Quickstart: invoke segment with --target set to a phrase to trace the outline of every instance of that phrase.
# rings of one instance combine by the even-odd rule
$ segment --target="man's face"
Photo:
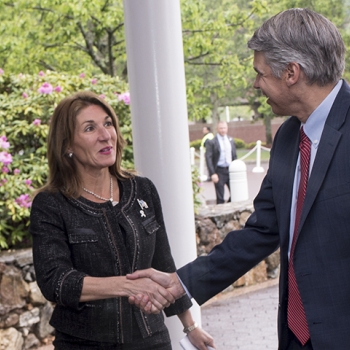
[[[257,73],[254,84],[254,89],[260,89],[263,95],[267,97],[267,102],[271,107],[273,112],[277,115],[285,116],[289,115],[288,110],[290,95],[287,85],[284,79],[285,73],[282,73],[282,78],[277,78],[273,75],[270,67],[266,64],[265,60],[265,56],[263,52],[254,51],[254,69]]]
[[[217,127],[217,131],[221,136],[225,136],[227,134],[228,130],[228,128],[227,123],[221,122],[219,123],[218,123]]]

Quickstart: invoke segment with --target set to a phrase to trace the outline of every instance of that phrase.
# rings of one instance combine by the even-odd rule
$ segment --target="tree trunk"
[[[219,101],[216,94],[212,92],[210,96],[210,98],[212,105],[212,129],[214,133],[216,129],[219,119],[218,109],[219,107]]]

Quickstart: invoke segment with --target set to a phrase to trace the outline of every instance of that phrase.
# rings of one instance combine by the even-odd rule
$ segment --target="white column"
[[[137,171],[151,179],[155,184],[161,197],[164,216],[173,256],[178,268],[196,258],[196,248],[190,160],[188,123],[183,56],[182,35],[180,8],[180,0],[124,0],[124,5],[128,74],[130,90],[133,137],[135,164]],[[180,349],[179,340],[184,336],[181,323],[175,316],[166,320],[170,333],[174,349]],[[197,323],[200,323],[200,308],[196,304],[191,310]]]

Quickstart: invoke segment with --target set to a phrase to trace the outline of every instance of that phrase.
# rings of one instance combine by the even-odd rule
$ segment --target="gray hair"
[[[256,30],[253,36],[248,43],[248,47],[255,51],[260,51],[264,52],[266,62],[270,67],[274,76],[280,78],[282,73],[290,62],[295,62],[299,64],[307,77],[309,85],[315,83],[322,86],[339,81],[343,73],[345,66],[345,46],[341,36],[335,25],[325,17],[315,12],[308,9],[295,8],[284,11],[274,16],[265,22],[260,28]]]

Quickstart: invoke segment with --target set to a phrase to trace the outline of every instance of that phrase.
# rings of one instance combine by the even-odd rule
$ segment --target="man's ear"
[[[297,83],[300,77],[301,71],[301,67],[298,63],[294,62],[290,62],[287,66],[284,72],[285,78],[285,80],[287,84],[287,86],[291,86]]]

